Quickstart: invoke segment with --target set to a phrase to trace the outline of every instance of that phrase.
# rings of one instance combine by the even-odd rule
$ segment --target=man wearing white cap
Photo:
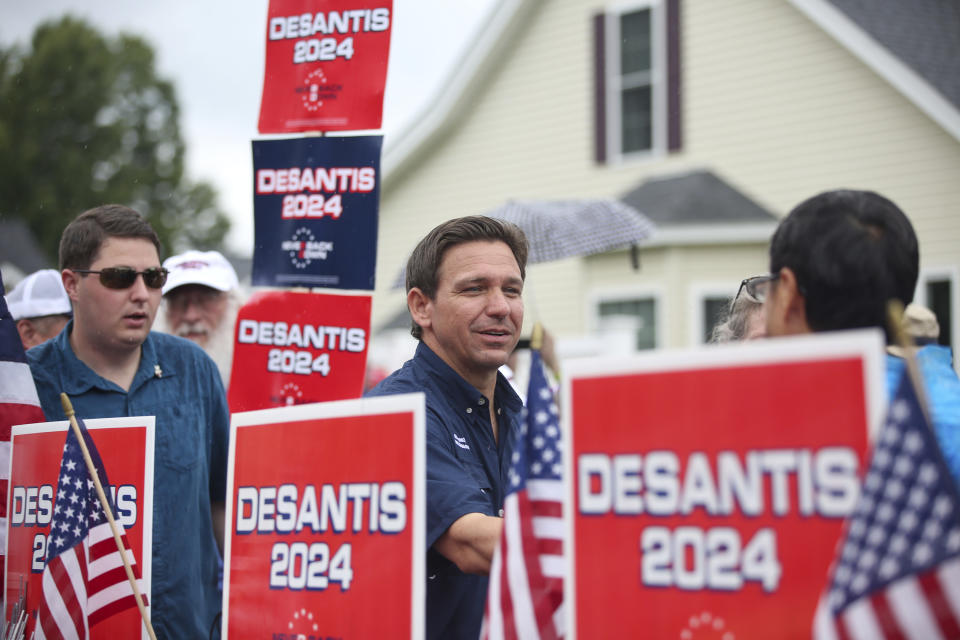
[[[71,304],[62,282],[60,273],[53,269],[45,269],[32,273],[25,278],[5,297],[25,350],[38,345],[56,336],[70,319],[72,312]]]
[[[229,384],[233,349],[233,332],[240,303],[238,278],[234,269],[224,256],[216,251],[203,252],[193,250],[168,258],[162,265],[170,272],[162,291],[164,300],[164,321],[168,332],[191,340],[201,346],[216,363],[225,387]]]

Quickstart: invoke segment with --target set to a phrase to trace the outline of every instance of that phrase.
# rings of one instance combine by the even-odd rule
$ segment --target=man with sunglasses
[[[62,280],[73,306],[74,317],[57,337],[27,352],[42,407],[48,420],[64,420],[59,394],[66,391],[79,417],[90,418],[144,415],[156,416],[153,523],[151,619],[159,638],[207,638],[217,618],[221,602],[217,587],[218,557],[217,542],[222,546],[229,416],[222,383],[214,362],[195,344],[182,338],[150,332],[168,273],[160,266],[159,241],[153,229],[136,211],[119,205],[106,205],[84,212],[64,229],[59,247]]]
[[[872,191],[838,190],[819,194],[801,203],[780,223],[770,243],[770,275],[749,279],[744,285],[749,294],[764,303],[767,333],[772,336],[880,326],[885,332],[888,344],[895,344],[886,320],[888,301],[896,299],[906,306],[912,301],[919,271],[919,248],[914,230],[907,216],[890,200]],[[940,350],[931,346],[919,349],[916,355],[921,370],[934,428],[941,447],[956,481],[960,482],[960,383],[953,371],[949,349]],[[887,354],[887,397],[894,398],[906,365],[902,358]]]

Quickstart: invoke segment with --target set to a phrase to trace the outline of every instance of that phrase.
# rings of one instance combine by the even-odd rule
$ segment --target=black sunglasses
[[[160,289],[165,284],[169,271],[162,267],[152,267],[139,272],[130,267],[110,267],[100,270],[73,269],[76,273],[87,274],[99,274],[101,283],[106,287],[112,289],[125,289],[131,287],[135,282],[138,275],[142,275],[146,286],[153,289]]]

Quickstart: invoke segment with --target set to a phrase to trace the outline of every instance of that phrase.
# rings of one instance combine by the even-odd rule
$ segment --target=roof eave
[[[877,41],[852,20],[826,0],[787,0],[797,9],[826,32],[881,77],[888,82],[930,118],[942,127],[960,142],[960,110],[932,85],[895,55]]]
[[[382,159],[383,189],[387,188],[428,148],[430,143],[450,129],[464,112],[464,108],[481,90],[484,81],[497,67],[498,55],[510,46],[514,37],[525,27],[526,19],[542,0],[500,0],[489,14],[486,22],[479,28],[473,41],[466,48],[427,104],[395,138],[386,140]]]
[[[642,248],[678,246],[712,246],[746,244],[767,244],[778,226],[778,221],[751,223],[729,223],[665,226],[658,226],[650,238],[641,243]]]

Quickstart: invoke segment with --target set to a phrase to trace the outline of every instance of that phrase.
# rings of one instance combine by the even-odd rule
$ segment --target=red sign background
[[[362,394],[369,337],[371,297],[273,291],[255,293],[238,314],[233,362],[228,397],[231,412],[237,412],[358,397]]]
[[[420,637],[423,627],[424,539],[423,400],[417,395],[302,406],[235,415],[232,431],[227,522],[229,529],[224,587],[224,622],[230,638],[262,638],[333,637],[347,639]],[[402,483],[406,491],[404,525],[400,531],[386,531],[382,517],[377,527],[370,527],[371,500],[363,500],[360,520],[354,521],[356,503],[348,499],[345,530],[336,532],[332,517],[322,532],[307,526],[300,531],[276,532],[278,515],[263,516],[270,522],[251,527],[255,515],[251,492],[263,495],[263,488],[294,485],[299,508],[309,485],[315,488],[318,509],[323,512],[321,495],[328,489],[337,495],[343,485],[379,484],[378,510],[386,507],[384,483]],[[329,563],[322,567],[291,553],[297,544],[304,548],[320,543],[329,550]],[[332,558],[346,545],[350,546],[348,583],[337,581]],[[329,581],[321,588],[304,586],[304,571]],[[249,497],[241,500],[241,490]]]
[[[266,32],[265,72],[259,124],[259,133],[377,129],[381,127],[383,98],[393,17],[392,0],[270,0]]]
[[[10,489],[7,501],[10,526],[8,530],[6,588],[7,620],[19,595],[22,579],[27,592],[26,611],[33,612],[37,608],[41,591],[42,571],[32,571],[31,567],[41,550],[34,547],[37,536],[49,534],[49,522],[43,525],[15,524],[13,497],[16,488],[52,486],[55,496],[68,423],[62,422],[27,425],[13,428]],[[136,490],[136,522],[125,531],[143,575],[144,592],[150,598],[151,550],[153,470],[153,417],[84,420],[105,466],[110,485],[132,485]],[[104,620],[90,629],[92,639],[102,639],[148,637],[137,608],[131,608]],[[122,519],[126,506],[122,501],[117,508]],[[32,620],[28,627],[27,637],[33,627]]]
[[[861,357],[848,355],[811,361],[730,364],[726,366],[676,367],[575,378],[571,381],[573,514],[575,627],[578,637],[727,638],[809,638],[814,609],[824,585],[845,515],[820,511],[821,498],[837,506],[837,478],[824,471],[839,450],[855,470],[845,469],[845,488],[864,471],[868,426],[866,368]],[[704,483],[684,484],[695,459],[702,472],[706,460],[713,485],[718,488],[721,451],[729,465],[734,455],[744,469],[749,454],[760,467],[771,462],[781,473],[761,472],[762,502],[747,514],[742,502],[695,499],[682,508],[686,489],[702,497],[711,493]],[[631,468],[618,501],[616,489],[609,509],[583,504],[601,494],[601,476],[586,474],[580,466],[600,459]],[[673,457],[679,464],[674,473],[676,508],[663,508],[664,487],[663,460]],[[779,509],[774,510],[774,474],[786,480],[780,492]]]

